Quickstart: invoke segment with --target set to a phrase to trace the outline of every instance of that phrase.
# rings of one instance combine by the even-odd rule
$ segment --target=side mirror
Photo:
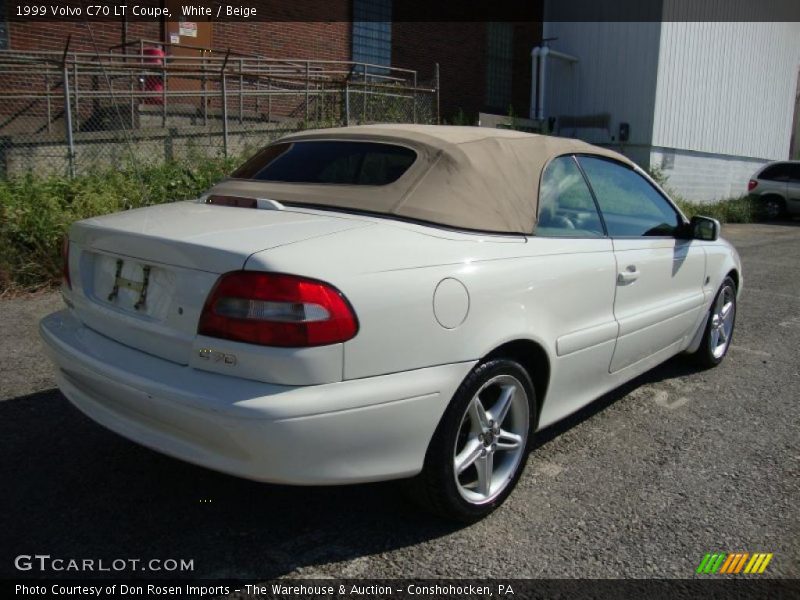
[[[721,226],[718,220],[709,217],[699,216],[695,216],[691,218],[690,225],[691,239],[695,239],[705,241],[716,241],[719,237]]]

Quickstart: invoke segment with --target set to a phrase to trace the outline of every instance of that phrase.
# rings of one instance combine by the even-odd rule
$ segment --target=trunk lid
[[[369,225],[368,222],[344,216],[324,216],[288,210],[234,208],[187,201],[154,206],[88,219],[75,224],[70,231],[70,239],[87,249],[124,255],[154,262],[215,273],[221,273],[242,268],[248,256],[256,252],[346,230]]]
[[[189,363],[203,305],[220,274],[243,268],[249,256],[257,252],[355,228],[369,226],[370,222],[341,216],[318,215],[286,210],[233,208],[188,202],[178,202],[93,218],[74,224],[70,231],[70,267],[73,282],[70,300],[78,317],[89,327],[121,343],[181,364]]]

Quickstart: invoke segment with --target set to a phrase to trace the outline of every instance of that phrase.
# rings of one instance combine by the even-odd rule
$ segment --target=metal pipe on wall
[[[547,58],[550,51],[546,46],[540,49],[539,66],[539,83],[537,109],[536,119],[542,122],[545,118],[544,113],[545,92],[546,82],[546,72]]]
[[[548,58],[550,57],[560,59],[572,64],[579,62],[578,58],[563,52],[551,49],[547,46],[535,46],[531,52],[532,61],[531,74],[531,85],[530,118],[540,121],[545,120],[545,95]]]
[[[536,46],[531,51],[531,57],[532,61],[531,66],[531,88],[530,95],[529,118],[532,120],[536,118],[536,112],[538,88],[537,82],[538,80],[538,67],[539,63],[540,47]]]

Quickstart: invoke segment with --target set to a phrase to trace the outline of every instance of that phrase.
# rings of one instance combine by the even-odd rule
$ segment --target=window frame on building
[[[0,0],[0,50],[5,50],[9,49],[9,34],[7,8],[5,0]]]
[[[514,24],[506,22],[488,22],[486,32],[486,75],[485,102],[488,107],[506,113],[512,103],[514,31]]]
[[[392,0],[353,0],[352,7],[353,12],[352,29],[352,46],[351,50],[353,62],[377,65],[391,66],[392,34]],[[378,70],[375,74],[379,74],[383,71]]]

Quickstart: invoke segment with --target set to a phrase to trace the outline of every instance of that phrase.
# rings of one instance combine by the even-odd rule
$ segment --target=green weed
[[[30,174],[0,182],[0,294],[12,290],[30,290],[57,282],[60,276],[60,260],[61,242],[70,224],[81,219],[149,205],[197,197],[241,162],[237,159],[204,158],[185,163],[171,163],[155,166],[103,170],[71,179],[59,176],[41,177]]]

